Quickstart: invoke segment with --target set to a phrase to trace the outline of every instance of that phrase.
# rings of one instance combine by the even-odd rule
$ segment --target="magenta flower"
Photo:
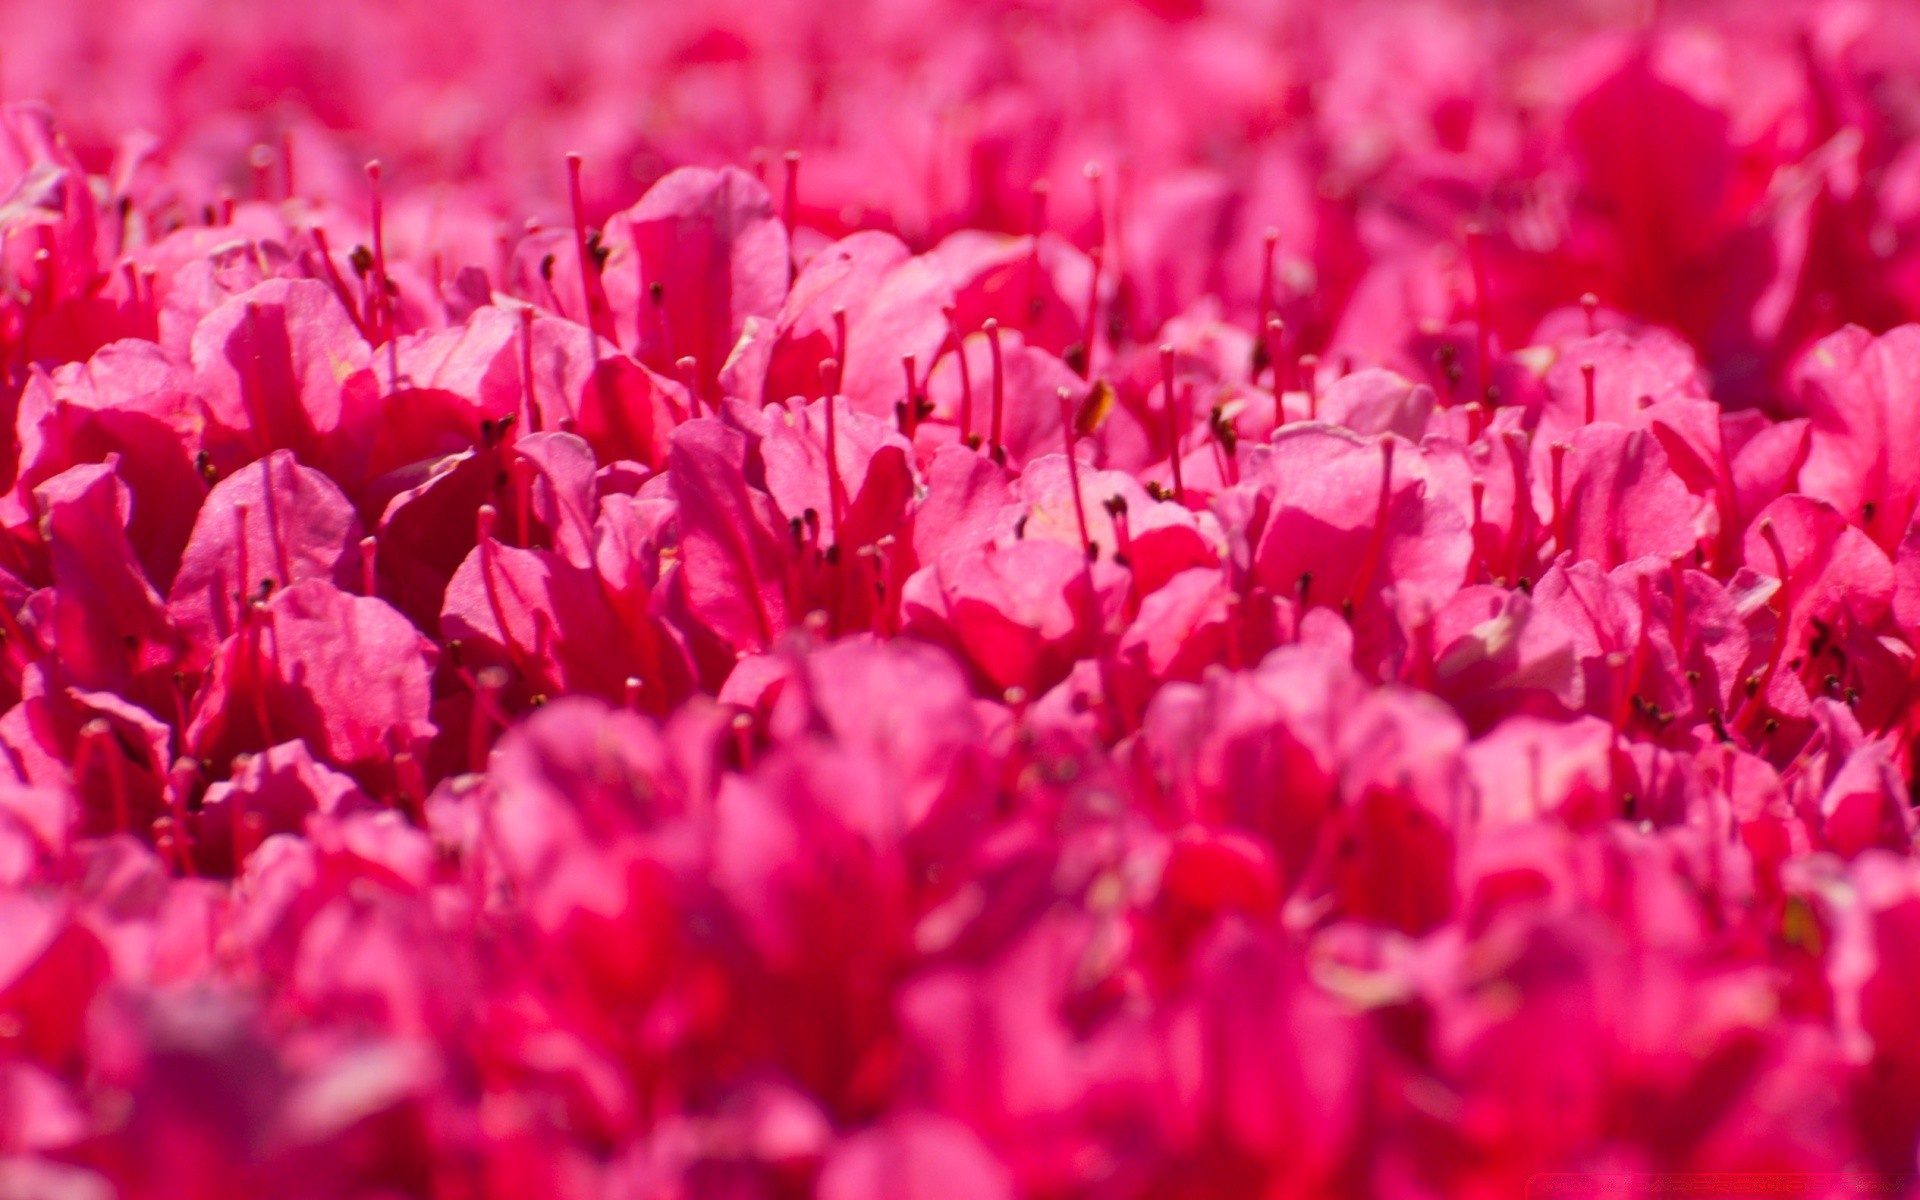
[[[1910,1175],[1920,1154],[1920,1023],[1912,1015],[1920,668],[1920,433],[1914,417],[1920,248],[1920,20],[1885,0],[1532,9],[1434,4],[696,5],[343,4],[281,13],[79,0],[0,11],[0,1194],[202,1197],[1276,1198],[1520,1196],[1542,1175]]]

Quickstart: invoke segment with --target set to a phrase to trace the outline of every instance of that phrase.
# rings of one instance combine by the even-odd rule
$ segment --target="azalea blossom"
[[[4,1196],[1131,1198],[1519,1197],[1538,1174],[1851,1176],[1906,1189],[1920,1164],[1920,822],[1920,409],[1920,21],[1897,0],[1510,5],[1119,0],[1064,4],[810,3],[255,6],[87,1],[0,7],[0,1174]]]

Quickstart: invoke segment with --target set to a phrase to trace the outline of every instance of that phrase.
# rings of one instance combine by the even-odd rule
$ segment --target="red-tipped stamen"
[[[1164,416],[1167,429],[1172,479],[1176,501],[1184,506],[1186,502],[1183,475],[1182,457],[1183,427],[1177,411],[1175,380],[1175,350],[1170,344],[1162,344],[1159,349],[1161,360]]]
[[[834,330],[835,350],[834,357],[838,363],[842,380],[847,376],[849,364],[848,323],[845,308],[836,306],[830,314]]]
[[[604,304],[600,301],[597,273],[589,251],[582,179],[583,158],[578,152],[569,152],[566,156],[570,205],[575,237],[575,246],[581,279],[583,301],[586,307],[586,325],[595,338],[590,340],[596,362],[598,357],[597,338],[602,335],[611,340],[614,335],[609,322],[603,322]]]
[[[1582,362],[1579,369],[1583,378],[1584,388],[1584,406],[1585,423],[1591,425],[1596,421],[1597,411],[1596,378],[1596,365],[1591,362]]]
[[[382,164],[376,159],[368,162],[365,169],[370,192],[372,252],[373,260],[373,285],[378,315],[378,331],[381,338],[386,339],[393,336],[391,299],[388,290],[389,283],[384,250],[383,203],[381,184]]]
[[[1467,421],[1468,431],[1468,444],[1472,444],[1478,442],[1484,430],[1485,406],[1478,401],[1472,401],[1462,406]]]
[[[961,404],[958,416],[959,433],[962,443],[969,443],[972,436],[972,414],[973,396],[971,387],[970,366],[968,362],[964,340],[957,324],[956,310],[951,304],[942,309],[948,325],[950,342],[956,356],[961,385]]]
[[[1393,469],[1396,441],[1392,435],[1386,435],[1381,442],[1382,473],[1376,508],[1376,515],[1363,558],[1346,601],[1349,612],[1357,608],[1369,589],[1383,551],[1392,496]]]
[[[498,510],[492,504],[483,504],[478,510],[476,516],[476,536],[483,591],[500,636],[501,643],[516,671],[524,678],[528,674],[519,660],[519,653],[499,595],[496,579],[496,542],[495,533],[498,517]]]
[[[798,213],[798,178],[802,154],[796,149],[789,149],[784,155],[785,176],[782,213],[782,220],[790,246],[795,233]]]
[[[825,430],[825,451],[828,480],[830,513],[833,521],[833,544],[841,538],[846,506],[846,497],[841,476],[837,451],[837,435],[836,400],[840,379],[840,364],[834,359],[822,360],[820,368],[822,383]]]
[[[1107,217],[1103,186],[1104,171],[1099,162],[1088,162],[1083,171],[1089,186],[1094,217],[1094,234],[1089,253],[1092,269],[1090,276],[1083,342],[1085,349],[1085,368],[1081,377],[1088,378],[1091,374],[1099,332],[1100,287],[1105,266],[1107,242]]]
[[[236,602],[245,607],[248,601],[247,594],[253,586],[251,579],[251,567],[248,542],[248,525],[252,506],[247,501],[236,501],[232,507],[234,527],[234,552],[237,559],[234,592]]]
[[[917,363],[915,354],[907,353],[902,355],[902,366],[905,384],[905,405],[899,422],[902,435],[911,441],[917,428],[919,409],[919,386],[917,380]]]
[[[1598,334],[1598,316],[1599,298],[1592,291],[1581,295],[1580,302],[1585,314],[1587,333],[1590,338]]]
[[[1083,498],[1081,492],[1077,457],[1075,453],[1076,432],[1071,395],[1067,388],[1062,387],[1056,392],[1062,421],[1070,488],[1079,532],[1087,562],[1091,563],[1097,558],[1097,551],[1091,537]]]
[[[514,486],[516,544],[522,548],[533,549],[530,526],[537,469],[531,461],[525,458],[516,458],[507,466]]]
[[[376,535],[368,535],[360,539],[362,595],[369,597],[377,596],[377,569],[378,541]]]
[[[1286,391],[1288,382],[1284,358],[1286,347],[1285,322],[1277,317],[1268,317],[1262,332],[1266,340],[1272,373],[1272,389],[1277,400]]]
[[[1552,524],[1556,555],[1568,550],[1563,492],[1564,461],[1570,447],[1565,442],[1556,442],[1550,445]]]
[[[309,228],[309,233],[314,242],[320,263],[328,283],[364,340],[370,343],[374,340],[366,321],[333,260],[327,236],[324,229],[317,225]]]
[[[996,462],[1005,463],[1005,454],[1002,444],[1002,429],[1004,390],[1004,368],[1002,347],[998,321],[989,317],[982,325],[982,330],[988,338],[992,369],[991,391],[990,456]]]
[[[542,413],[536,397],[536,382],[533,370],[532,343],[532,328],[534,320],[534,309],[532,305],[521,305],[519,309],[519,330],[518,334],[523,408],[522,427],[530,433],[540,432],[543,424]]]
[[[1319,362],[1317,355],[1307,354],[1298,358],[1298,369],[1307,400],[1308,421],[1318,421],[1318,384],[1317,377]]]
[[[623,688],[623,706],[629,710],[634,711],[640,711],[644,688],[643,682],[638,676],[626,676]]]

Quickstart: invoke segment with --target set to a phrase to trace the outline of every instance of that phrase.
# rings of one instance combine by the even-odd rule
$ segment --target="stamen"
[[[1069,389],[1062,387],[1056,392],[1062,420],[1070,485],[1079,532],[1087,562],[1092,563],[1098,554],[1091,537],[1084,502],[1081,492],[1077,458],[1075,454],[1076,432]]]
[[[1596,386],[1596,365],[1590,361],[1581,363],[1579,368],[1584,381],[1585,417],[1585,424],[1591,425],[1595,422],[1597,409]]]
[[[519,657],[510,626],[506,618],[495,578],[496,568],[495,532],[498,516],[498,510],[491,504],[482,504],[477,511],[476,518],[477,545],[480,556],[479,564],[483,587],[490,611],[499,632],[502,645],[517,673],[525,678],[527,673]]]
[[[83,726],[79,734],[80,743],[75,775],[84,776],[87,765],[98,762],[106,773],[116,833],[127,833],[131,831],[130,807],[124,759],[113,735],[111,727],[104,718],[94,717]]]
[[[1393,464],[1396,442],[1393,435],[1386,435],[1381,442],[1382,470],[1374,523],[1362,562],[1344,606],[1350,612],[1357,607],[1369,589],[1383,549],[1387,528],[1387,520],[1392,497]]]
[[[1089,284],[1083,337],[1084,359],[1080,373],[1083,379],[1090,377],[1099,333],[1099,296],[1106,255],[1106,212],[1102,186],[1103,170],[1099,162],[1088,162],[1083,171],[1091,192],[1095,223],[1094,239],[1088,253],[1092,267]]]
[[[392,308],[384,250],[383,203],[381,188],[381,165],[378,159],[367,162],[365,168],[370,190],[372,248],[374,277],[373,282],[374,294],[377,299],[378,333],[382,339],[390,339],[393,335]]]
[[[1555,541],[1555,554],[1568,550],[1563,497],[1564,460],[1570,448],[1566,442],[1555,442],[1550,447],[1552,520],[1552,530]]]
[[[536,398],[536,381],[533,371],[532,348],[532,328],[534,317],[533,305],[522,305],[519,309],[519,339],[521,379],[524,409],[524,426],[529,432],[536,433],[542,430],[542,414]]]
[[[798,211],[798,176],[802,156],[798,149],[790,149],[784,153],[785,179],[782,219],[788,239],[790,250],[795,231]]]
[[[1277,400],[1287,389],[1287,374],[1284,369],[1285,363],[1282,352],[1286,349],[1285,334],[1285,323],[1279,317],[1268,317],[1262,332],[1268,346],[1268,356],[1273,374],[1272,389]]]
[[[1084,380],[1090,377],[1094,346],[1097,335],[1097,319],[1099,308],[1099,294],[1104,256],[1103,247],[1096,245],[1087,252],[1091,266],[1082,341],[1075,347],[1069,347],[1066,355],[1069,366]]]
[[[740,712],[735,714],[730,723],[730,727],[739,759],[739,767],[742,772],[751,772],[754,765],[754,720],[748,712]]]
[[[841,536],[847,503],[839,467],[837,448],[836,398],[840,379],[840,364],[834,359],[822,360],[820,368],[823,394],[822,399],[825,415],[825,451],[828,477],[830,512],[833,522],[833,540],[836,545]]]
[[[1170,344],[1161,344],[1160,349],[1163,390],[1163,405],[1170,451],[1170,459],[1175,498],[1183,507],[1186,501],[1183,478],[1182,457],[1182,425],[1177,414],[1175,382],[1175,350]]]
[[[321,265],[327,281],[363,339],[372,344],[374,339],[361,312],[334,263],[325,230],[315,224],[308,231],[314,242]]]
[[[478,775],[486,770],[490,754],[492,733],[495,728],[504,728],[508,722],[498,700],[511,680],[505,669],[496,665],[483,668],[473,679],[474,702],[469,726],[469,770]]]
[[[1002,442],[1002,426],[1004,387],[1004,367],[998,321],[988,317],[981,327],[988,338],[992,365],[990,445],[990,456],[995,462],[1004,464],[1006,457]]]
[[[973,445],[971,423],[973,398],[971,387],[970,370],[963,339],[957,324],[955,307],[950,304],[943,307],[943,312],[948,324],[950,342],[956,355],[962,390],[961,405],[959,415],[959,432],[962,443]]]
[[[903,436],[911,442],[917,425],[920,404],[918,385],[916,377],[916,356],[910,352],[902,355],[902,366],[905,383],[905,399],[897,423]]]
[[[597,367],[598,351],[597,339],[604,334],[610,341],[614,334],[610,328],[603,330],[602,313],[604,305],[599,302],[597,276],[589,249],[586,225],[582,179],[583,158],[578,152],[569,152],[565,158],[568,172],[570,205],[574,228],[576,253],[581,279],[583,301],[586,307],[586,325],[593,336],[590,340]]]

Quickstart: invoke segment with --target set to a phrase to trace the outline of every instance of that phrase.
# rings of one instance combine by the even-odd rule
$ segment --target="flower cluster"
[[[974,3],[598,5],[339,3],[263,22],[221,3],[82,3],[66,25],[32,3],[0,10],[8,89],[53,97],[0,112],[0,1195],[965,1198],[1518,1197],[1537,1171],[1914,1171],[1920,1123],[1920,875],[1912,797],[1920,683],[1920,325],[1920,19],[1900,0],[1722,5],[1643,15],[1474,4]]]

